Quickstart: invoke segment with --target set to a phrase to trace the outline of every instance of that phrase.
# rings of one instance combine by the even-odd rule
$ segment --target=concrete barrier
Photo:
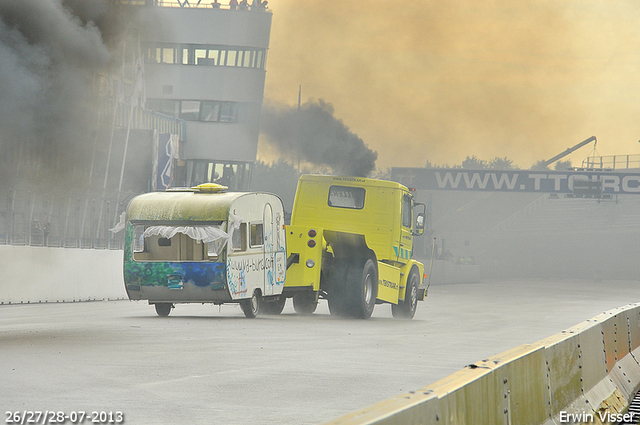
[[[430,280],[431,284],[465,283],[474,283],[480,281],[480,266],[476,265],[463,265],[455,264],[447,260],[434,260]],[[425,265],[428,274],[429,260],[425,260]]]
[[[123,251],[115,250],[92,250],[2,245],[0,249],[0,268],[2,276],[0,280],[0,304],[55,302],[66,302],[111,299],[127,299],[122,274]]]
[[[609,311],[560,333],[530,345],[523,345],[471,365],[427,387],[380,402],[327,423],[336,425],[369,424],[462,424],[510,425],[531,424],[558,425],[562,423],[607,423],[605,419],[624,413],[631,399],[640,386],[640,365],[637,358],[640,353],[640,304],[633,304],[625,307]]]

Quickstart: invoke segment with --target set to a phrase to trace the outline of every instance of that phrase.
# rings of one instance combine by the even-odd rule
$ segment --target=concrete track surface
[[[123,411],[126,424],[312,424],[322,422],[403,392],[421,388],[483,358],[524,343],[532,343],[613,308],[640,301],[640,281],[625,281],[519,280],[431,286],[427,300],[419,305],[414,321],[394,320],[388,305],[377,305],[370,321],[341,319],[330,316],[324,300],[313,317],[296,316],[289,300],[282,315],[246,319],[238,306],[178,305],[168,318],[157,317],[153,308],[142,302],[110,301],[58,304],[0,305],[0,407],[5,422],[8,411]]]

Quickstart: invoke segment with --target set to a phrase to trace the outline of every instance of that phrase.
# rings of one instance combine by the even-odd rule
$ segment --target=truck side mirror
[[[420,236],[424,233],[425,221],[425,217],[424,213],[419,213],[416,218],[416,221],[413,234],[415,235],[413,236]]]
[[[420,236],[424,234],[426,223],[426,205],[421,203],[415,203],[414,206],[414,212],[415,220],[414,225],[413,236]]]

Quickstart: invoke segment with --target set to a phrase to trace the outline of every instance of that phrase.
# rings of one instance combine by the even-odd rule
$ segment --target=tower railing
[[[582,163],[582,168],[593,169],[635,169],[640,168],[640,154],[633,155],[622,155],[600,156],[587,157]]]

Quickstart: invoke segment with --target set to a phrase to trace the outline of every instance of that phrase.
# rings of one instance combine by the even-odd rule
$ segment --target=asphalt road
[[[9,411],[123,412],[126,424],[316,424],[403,392],[418,389],[459,370],[466,365],[524,343],[532,343],[613,308],[640,301],[640,282],[546,281],[520,280],[431,286],[427,300],[419,305],[414,321],[393,320],[389,306],[377,306],[369,321],[332,318],[324,301],[312,317],[296,316],[289,300],[282,315],[246,319],[238,306],[178,305],[168,318],[157,317],[153,308],[142,302],[116,301],[58,304],[0,305],[0,407],[6,424]]]

